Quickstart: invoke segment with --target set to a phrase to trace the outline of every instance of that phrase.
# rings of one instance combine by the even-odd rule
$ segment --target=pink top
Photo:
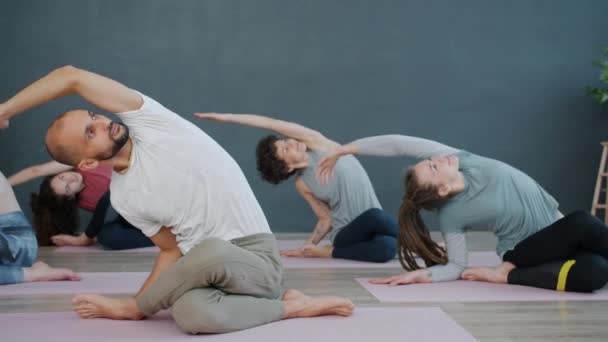
[[[76,169],[75,171],[79,173],[83,176],[83,182],[85,186],[82,191],[78,195],[78,206],[85,210],[93,212],[97,205],[99,200],[109,189],[113,167],[105,165],[99,165],[96,169],[90,170]]]

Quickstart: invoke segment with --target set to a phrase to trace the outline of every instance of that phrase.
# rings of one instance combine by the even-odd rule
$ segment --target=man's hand
[[[208,119],[216,121],[223,123],[228,122],[228,120],[232,114],[211,113],[194,113],[194,116],[198,118],[204,119]]]
[[[0,129],[5,129],[9,127],[9,122],[8,115],[7,117],[4,108],[5,107],[4,103],[0,103]]]
[[[386,278],[380,279],[374,279],[369,281],[371,284],[376,284],[401,285],[419,283],[427,283],[433,281],[429,275],[429,270],[425,269],[419,269],[419,270],[407,272],[394,276]]]
[[[51,237],[53,243],[58,246],[87,246],[93,244],[96,240],[88,238],[84,233],[78,236],[74,236],[65,234],[58,234],[60,235],[55,235]]]

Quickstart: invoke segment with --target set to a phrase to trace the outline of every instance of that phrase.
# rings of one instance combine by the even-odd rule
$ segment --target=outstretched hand
[[[194,116],[198,118],[204,119],[208,119],[220,122],[228,122],[228,117],[232,114],[226,114],[210,112],[211,113],[194,113]]]

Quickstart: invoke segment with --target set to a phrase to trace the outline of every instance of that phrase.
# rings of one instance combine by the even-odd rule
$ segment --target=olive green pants
[[[158,279],[137,298],[137,304],[141,312],[147,316],[151,316],[162,309],[172,308],[172,313],[175,321],[180,328],[189,333],[220,333],[241,330],[279,320],[284,317],[284,306],[280,299],[283,292],[283,270],[275,237],[271,234],[256,234],[228,241],[212,238],[203,241],[194,247],[173,265],[159,275]]]

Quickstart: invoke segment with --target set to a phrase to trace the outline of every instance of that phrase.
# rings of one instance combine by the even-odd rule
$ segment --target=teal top
[[[526,174],[502,162],[480,156],[427,139],[401,135],[383,135],[356,140],[352,143],[358,148],[360,154],[383,156],[408,156],[422,159],[442,155],[456,155],[459,159],[459,167],[464,177],[465,189],[453,197],[438,211],[441,232],[446,244],[448,263],[444,265],[429,266],[433,283],[458,279],[468,263],[466,239],[465,231],[470,228],[491,229],[498,238],[497,252],[500,256],[533,233],[548,226],[561,217],[557,202],[542,187]]]
[[[318,162],[323,156],[323,152],[314,150],[308,151],[309,165],[300,172],[300,176],[316,198],[328,204],[331,211],[331,215],[332,229],[330,233],[330,239],[333,240],[339,231],[361,214],[367,210],[373,208],[382,208],[376,195],[368,175],[365,170],[356,158],[352,156],[346,156],[339,159],[334,168],[334,177],[325,185],[319,183],[316,175],[318,167]]]
[[[440,229],[443,234],[459,233],[471,228],[482,228],[492,230],[498,239],[497,252],[501,256],[507,251],[511,249],[519,242],[541,229],[553,223],[559,214],[557,201],[550,195],[533,179],[519,170],[505,163],[492,159],[483,157],[464,151],[459,151],[456,155],[459,159],[460,170],[464,176],[465,189],[453,197],[443,206],[438,210]]]

